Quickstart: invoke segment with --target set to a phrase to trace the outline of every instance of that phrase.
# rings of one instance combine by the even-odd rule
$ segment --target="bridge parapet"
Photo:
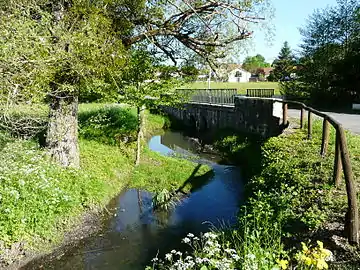
[[[226,105],[202,103],[197,103],[193,102],[185,104],[180,108],[164,107],[164,110],[170,115],[178,120],[182,121],[186,125],[200,131],[212,130],[230,128],[243,132],[256,134],[264,137],[268,137],[276,135],[280,133],[282,129],[282,125],[280,123],[280,117],[278,111],[274,110],[276,101],[269,99],[262,99],[250,98],[243,96],[234,96],[234,105]]]

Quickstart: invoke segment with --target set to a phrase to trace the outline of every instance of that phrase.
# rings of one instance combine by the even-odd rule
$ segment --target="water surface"
[[[104,223],[102,231],[97,235],[86,239],[80,244],[67,251],[64,255],[42,263],[42,269],[111,269],[130,270],[143,269],[156,254],[162,255],[172,249],[184,249],[180,241],[189,231],[196,234],[207,231],[213,226],[228,226],[236,222],[236,214],[242,200],[243,188],[240,169],[234,166],[217,164],[219,157],[213,154],[206,154],[199,152],[199,146],[179,133],[169,131],[160,136],[154,136],[149,142],[149,146],[153,151],[157,151],[165,155],[172,155],[176,153],[195,159],[201,164],[209,164],[213,169],[213,173],[207,174],[208,178],[204,185],[182,199],[180,203],[170,212],[158,211],[153,211],[151,205],[152,194],[148,192],[134,189],[128,189],[112,200],[108,207],[111,215]],[[39,265],[34,265],[25,269],[39,269]]]

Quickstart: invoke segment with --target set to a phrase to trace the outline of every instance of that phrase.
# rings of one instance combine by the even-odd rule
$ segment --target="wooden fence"
[[[315,114],[323,119],[322,140],[320,151],[320,155],[325,156],[327,153],[329,141],[329,131],[330,123],[336,131],[335,150],[333,177],[333,183],[337,188],[341,183],[341,172],[343,171],[345,180],[348,205],[348,211],[346,216],[345,227],[347,230],[349,243],[354,244],[359,244],[359,223],[356,186],[354,180],[345,132],[341,124],[330,116],[305,105],[300,102],[277,99],[272,99],[283,104],[283,123],[285,126],[288,122],[288,103],[300,107],[300,128],[304,128],[305,118],[305,113],[307,110],[308,116],[307,135],[308,139],[312,139],[312,129],[313,119],[312,114]]]
[[[345,180],[348,205],[348,211],[346,215],[345,227],[347,230],[349,243],[354,244],[359,244],[359,216],[357,202],[357,195],[347,143],[345,132],[341,124],[330,116],[300,102],[294,101],[271,98],[271,100],[282,103],[283,111],[283,123],[286,127],[288,123],[288,104],[300,107],[300,128],[304,128],[306,110],[308,114],[307,117],[308,122],[307,129],[307,138],[312,140],[313,113],[323,119],[322,140],[320,151],[320,155],[325,156],[327,153],[329,141],[329,133],[330,124],[333,126],[336,132],[334,165],[333,176],[333,183],[337,188],[341,183],[341,172],[343,172]],[[199,89],[195,90],[183,89],[178,89],[184,91],[191,91],[190,101],[197,102],[215,104],[234,104],[234,99],[236,95],[236,89]],[[260,95],[260,97],[250,97],[255,99],[273,95],[273,89],[248,89],[247,95],[257,96]]]

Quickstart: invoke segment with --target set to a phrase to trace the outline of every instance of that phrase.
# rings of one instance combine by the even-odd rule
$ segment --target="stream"
[[[240,168],[230,165],[220,165],[218,156],[211,154],[199,153],[197,145],[191,140],[177,132],[167,131],[163,135],[155,136],[150,139],[149,144],[150,149],[166,155],[178,154],[187,158],[196,159],[198,163],[210,165],[213,170],[205,184],[187,196],[171,211],[152,211],[151,199],[153,195],[146,191],[133,189],[125,190],[110,202],[107,208],[110,212],[109,218],[104,221],[102,230],[94,236],[88,238],[66,252],[63,256],[55,258],[40,266],[33,266],[25,269],[79,269],[132,270],[143,269],[157,253],[161,257],[172,249],[182,250],[184,246],[180,240],[189,232],[196,234],[208,231],[213,227],[229,226],[236,221],[236,215],[243,198],[243,185]]]

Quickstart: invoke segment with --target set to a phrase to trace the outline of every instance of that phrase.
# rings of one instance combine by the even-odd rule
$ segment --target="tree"
[[[339,0],[337,6],[315,11],[313,15],[309,17],[307,26],[302,29],[303,41],[301,55],[301,68],[299,80],[303,87],[303,91],[308,93],[313,102],[320,103],[329,105],[333,104],[348,103],[358,98],[360,93],[358,85],[358,71],[360,67],[359,60],[360,54],[359,50],[360,28],[360,2],[353,0]]]
[[[0,27],[1,35],[0,70],[6,75],[1,78],[1,92],[5,98],[12,92],[18,103],[48,102],[50,109],[46,140],[50,155],[64,166],[79,166],[79,153],[77,139],[77,115],[78,99],[82,94],[91,92],[111,96],[117,92],[117,80],[121,75],[127,55],[137,46],[144,45],[152,53],[170,59],[175,63],[188,51],[192,51],[205,59],[210,65],[215,66],[217,58],[224,56],[224,52],[234,43],[249,38],[252,34],[250,25],[263,19],[260,15],[266,1],[251,0],[243,2],[218,0],[190,2],[176,1],[171,2],[154,0],[145,1],[106,0],[102,1],[82,0],[8,0],[0,2]]]
[[[49,120],[47,130],[46,145],[52,158],[65,166],[79,167],[79,151],[77,139],[77,115],[79,90],[99,84],[104,88],[109,88],[112,82],[107,76],[112,69],[116,70],[121,69],[123,47],[120,41],[116,39],[115,33],[112,28],[112,23],[108,15],[103,9],[103,5],[92,4],[81,1],[23,1],[12,2],[12,1],[0,6],[1,18],[0,25],[2,38],[0,42],[1,50],[1,69],[5,75],[1,80],[1,93],[14,93],[13,97],[16,102],[41,102],[46,101],[50,106]]]
[[[274,61],[273,63],[274,71],[273,69],[273,74],[277,81],[278,80],[284,80],[288,78],[289,79],[290,78],[290,74],[293,73],[293,69],[295,64],[295,60],[288,43],[289,42],[285,41],[282,47],[278,56]]]
[[[254,74],[257,72],[258,68],[269,67],[270,67],[270,64],[266,62],[264,57],[262,55],[258,54],[255,56],[250,56],[246,57],[242,65],[243,68],[248,71]]]
[[[119,87],[120,101],[135,106],[137,110],[138,123],[137,140],[137,147],[135,163],[136,167],[140,163],[141,147],[141,142],[143,138],[143,133],[145,118],[145,108],[159,103],[165,105],[164,95],[169,95],[173,97],[171,100],[177,100],[175,88],[179,81],[173,77],[174,68],[164,66],[156,64],[156,60],[149,53],[144,50],[134,50],[128,60],[119,80],[120,89]]]

